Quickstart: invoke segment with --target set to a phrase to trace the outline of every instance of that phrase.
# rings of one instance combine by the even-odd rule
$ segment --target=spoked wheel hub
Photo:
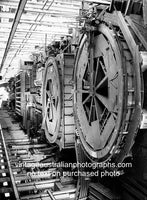
[[[43,124],[42,124],[45,131],[46,136],[48,140],[52,143],[56,141],[58,136],[60,126],[61,114],[61,96],[60,83],[58,69],[54,58],[49,58],[49,59],[46,64],[44,75],[43,88],[42,99],[43,105],[42,103],[43,109]]]
[[[76,87],[74,102],[75,117],[80,138],[83,147],[87,155],[93,160],[101,162],[108,160],[113,156],[115,157],[119,157],[123,141],[125,135],[129,134],[128,132],[129,126],[128,122],[132,116],[132,112],[135,106],[134,99],[135,95],[134,91],[135,85],[135,81],[134,74],[130,60],[131,55],[128,49],[123,50],[121,40],[116,40],[114,31],[104,24],[98,26],[98,32],[88,35],[84,34],[81,40],[78,53],[77,54],[74,78],[75,80],[75,89]],[[130,57],[125,58],[126,55]],[[132,140],[133,136],[129,139]]]

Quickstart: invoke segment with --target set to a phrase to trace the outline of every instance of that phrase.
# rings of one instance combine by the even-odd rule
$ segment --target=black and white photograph
[[[147,0],[0,0],[0,200],[147,200],[147,66]]]

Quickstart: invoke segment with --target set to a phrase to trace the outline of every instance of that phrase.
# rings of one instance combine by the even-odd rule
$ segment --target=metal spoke
[[[50,103],[49,112],[49,120],[53,120],[53,110],[52,103]]]
[[[90,90],[88,90],[78,89],[77,92],[82,93],[88,93],[86,94],[90,93]]]
[[[88,106],[84,105],[84,107],[86,111],[87,115],[88,115],[90,110],[89,110]]]
[[[89,124],[91,121],[91,119],[93,107],[93,96],[91,99],[91,102],[89,114]]]
[[[105,75],[107,73],[104,65],[100,59],[99,62],[101,65],[101,67]]]
[[[100,88],[108,79],[108,76],[105,76],[98,84],[96,87],[96,90]]]
[[[59,97],[57,95],[57,98],[55,100],[55,108],[57,109],[58,104],[59,100],[58,102]]]
[[[97,58],[97,64],[94,78],[94,86],[96,85],[97,75],[98,75],[99,63],[98,65],[99,61],[99,58]]]
[[[94,96],[94,101],[96,113],[97,119],[98,121],[100,118],[99,113],[101,109],[95,97]]]
[[[108,110],[109,111],[110,110],[109,107],[109,99],[99,94],[96,94],[96,96],[100,101]]]
[[[91,96],[91,94],[89,94],[83,102],[83,105],[88,101]]]
[[[47,102],[46,106],[45,115],[43,119],[43,124],[44,126],[47,116],[48,112],[49,102]]]
[[[90,50],[90,74],[91,86],[93,86],[94,72],[94,68],[93,70],[94,66],[93,55],[93,47],[91,47]]]
[[[88,58],[87,69],[88,67],[88,72],[90,73],[91,72],[90,65],[90,58]]]
[[[53,107],[52,105],[52,119],[54,120],[55,119],[57,114],[57,110],[55,106],[54,106],[52,102]]]
[[[51,103],[52,101],[52,106],[55,107],[56,100],[55,97],[52,97]],[[55,104],[54,102],[55,100]]]

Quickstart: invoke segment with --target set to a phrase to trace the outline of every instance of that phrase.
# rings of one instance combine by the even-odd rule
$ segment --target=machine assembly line
[[[147,0],[80,0],[30,0],[22,1],[16,0],[12,2],[4,0],[0,4],[0,27],[2,38],[6,42],[0,41],[3,45],[0,58],[2,79],[0,85],[8,92],[8,99],[2,102],[0,112],[0,194],[3,200],[67,200],[143,200],[147,198],[147,137],[146,133],[147,125],[147,45]],[[9,22],[4,20],[9,18]],[[9,17],[5,16],[9,13]]]

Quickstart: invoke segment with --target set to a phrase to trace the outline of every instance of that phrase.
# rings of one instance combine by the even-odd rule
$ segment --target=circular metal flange
[[[133,104],[133,92],[128,94],[128,87],[132,89],[133,87],[133,76],[129,65],[128,68],[128,73],[125,67],[126,63],[124,61],[122,54],[122,50],[118,42],[113,35],[115,35],[114,31],[104,24],[100,24],[98,28],[98,33],[94,35],[92,45],[89,41],[88,35],[84,34],[81,40],[76,60],[74,76],[75,84],[75,91],[74,104],[75,118],[80,137],[81,142],[86,153],[89,157],[100,162],[103,162],[111,158],[115,149],[115,153],[117,152],[117,148],[121,139],[126,132],[131,115],[131,109],[127,112],[127,105],[130,106]],[[126,78],[127,74],[130,73],[130,77]],[[121,138],[119,137],[121,132]],[[119,153],[116,154],[119,156]]]
[[[47,60],[44,73],[43,85],[42,94],[42,103],[43,121],[42,126],[45,131],[46,136],[50,143],[54,143],[57,140],[59,132],[61,119],[61,96],[60,81],[58,69],[55,59],[56,58],[51,57]]]

